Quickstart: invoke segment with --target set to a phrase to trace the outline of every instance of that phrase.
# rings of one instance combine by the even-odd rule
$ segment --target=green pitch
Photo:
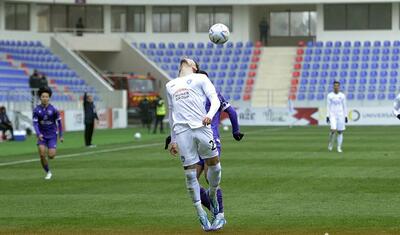
[[[342,154],[327,151],[328,128],[314,127],[245,127],[241,130],[246,134],[242,142],[236,142],[228,132],[222,132],[222,162],[223,172],[222,187],[225,197],[225,213],[228,223],[221,234],[325,234],[400,234],[400,127],[349,127],[345,134]],[[54,177],[49,182],[42,179],[45,175],[38,161],[30,161],[37,159],[35,141],[33,137],[26,142],[0,143],[0,234],[69,234],[127,234],[131,233],[164,234],[185,233],[202,234],[195,212],[185,189],[184,177],[179,158],[173,158],[163,149],[164,135],[153,135],[137,129],[95,131],[94,143],[99,146],[94,149],[83,148],[83,133],[65,133],[65,143],[58,146],[58,158],[49,163]],[[137,131],[142,131],[142,139],[136,142],[132,135]]]

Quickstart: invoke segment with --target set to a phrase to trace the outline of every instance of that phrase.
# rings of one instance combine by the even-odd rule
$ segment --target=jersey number
[[[216,146],[213,140],[210,140],[209,142],[211,145],[211,150],[215,150],[216,148]]]

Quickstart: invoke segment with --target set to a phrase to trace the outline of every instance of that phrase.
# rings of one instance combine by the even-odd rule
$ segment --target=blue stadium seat
[[[186,49],[185,52],[185,56],[189,56],[189,57],[193,55],[193,50],[189,49]]]
[[[323,57],[323,61],[325,62],[329,62],[331,59],[332,58],[328,55],[324,56]]]
[[[364,93],[360,93],[358,94],[357,95],[357,100],[364,100],[365,98],[365,94]]]
[[[218,70],[218,64],[214,63],[212,63],[210,67],[211,70]]]
[[[240,78],[240,75],[239,77],[236,81],[236,85],[239,86],[243,85],[244,83],[244,82],[243,78]]]
[[[158,44],[158,48],[163,49],[165,49],[166,48],[165,43],[161,42]]]
[[[237,93],[241,93],[242,91],[242,87],[240,86],[236,86],[238,87],[235,87],[234,91]]]
[[[197,48],[200,49],[206,48],[205,47],[205,46],[203,42],[198,42],[197,44]]]
[[[388,98],[390,100],[394,100],[396,98],[396,94],[394,93],[389,93]]]
[[[355,90],[355,86],[353,85],[349,85],[347,88],[347,92],[354,92]]]
[[[379,85],[379,89],[378,87],[379,92],[385,92],[386,90],[386,85]]]
[[[242,48],[243,47],[243,43],[241,42],[236,42],[236,48]]]
[[[168,48],[171,49],[175,49],[175,43],[171,42],[169,43],[168,44]]]
[[[185,44],[183,42],[179,42],[177,47],[180,49],[184,49],[185,48]]]
[[[309,93],[307,96],[307,100],[310,100],[311,101],[315,99],[315,95],[313,93]]]
[[[215,63],[219,63],[220,61],[220,57],[216,56],[217,57],[212,57],[212,62]]]
[[[370,100],[374,100],[376,98],[375,94],[371,93],[370,92],[367,96],[367,99]]]
[[[371,42],[369,41],[364,41],[363,46],[366,47],[370,47],[371,46]]]
[[[235,63],[231,63],[230,65],[230,69],[233,70],[237,70],[238,69],[238,65]]]
[[[361,47],[361,42],[359,41],[355,41],[354,43],[354,47]]]
[[[384,100],[386,97],[384,93],[379,93],[377,97],[379,101],[380,100]]]
[[[207,56],[211,56],[213,53],[214,52],[210,49],[206,49],[204,52],[205,55]]]
[[[247,47],[245,48],[252,48],[254,46],[253,42],[249,41],[250,42],[247,42],[245,46]]]
[[[225,63],[224,63],[220,65],[220,70],[227,70],[228,69],[228,65]]]
[[[234,100],[236,101],[241,99],[241,96],[239,94],[235,94],[233,97]]]
[[[224,56],[222,60],[223,63],[229,63],[230,61],[230,57],[226,56]]]
[[[149,43],[149,48],[152,49],[156,49],[156,44],[154,42],[150,42],[152,43]]]
[[[376,90],[376,86],[375,85],[371,85],[368,87],[368,91],[371,92],[375,92]]]
[[[196,48],[195,47],[195,44],[193,42],[189,42],[187,45],[187,48],[192,49]]]
[[[354,98],[355,98],[353,93],[349,93],[348,95],[347,93],[347,99],[350,100],[354,100]]]

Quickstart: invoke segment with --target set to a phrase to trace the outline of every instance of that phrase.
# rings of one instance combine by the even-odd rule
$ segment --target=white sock
[[[197,174],[196,169],[187,169],[186,171],[185,169],[186,182],[186,186],[193,203],[201,202],[200,201],[200,187],[199,183],[197,179]]]
[[[331,131],[329,135],[329,144],[333,145],[335,132],[333,132]]]
[[[337,139],[338,147],[339,148],[341,148],[343,141],[343,133],[338,133]]]
[[[210,198],[216,198],[216,192],[220,184],[221,178],[221,166],[219,162],[218,164],[217,164],[213,166],[208,166],[207,178],[209,183],[210,189],[210,193],[209,191]]]

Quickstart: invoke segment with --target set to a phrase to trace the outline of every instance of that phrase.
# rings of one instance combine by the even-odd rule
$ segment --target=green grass
[[[243,131],[246,135],[242,142],[235,142],[229,132],[223,132],[223,148],[222,159],[223,173],[222,186],[225,197],[225,212],[228,223],[222,233],[325,234],[361,233],[366,234],[400,234],[400,147],[398,142],[400,127],[349,127],[344,137],[344,153],[327,152],[327,128],[317,127],[243,127]],[[51,181],[44,181],[44,173],[38,161],[7,166],[0,166],[0,233],[29,233],[45,231],[49,232],[118,234],[123,233],[201,233],[191,202],[186,192],[183,173],[179,158],[173,158],[163,149],[164,135],[143,134],[141,141],[133,141],[133,133],[140,130],[126,129],[122,130],[96,130],[94,142],[99,146],[95,149],[84,149],[82,132],[66,133],[65,143],[58,146],[58,154],[61,158],[50,162],[54,177]],[[35,141],[33,137],[25,142],[0,143],[0,164],[10,162],[37,158]],[[75,153],[81,153],[68,158],[61,156]],[[155,144],[147,147],[140,147],[148,144]]]

